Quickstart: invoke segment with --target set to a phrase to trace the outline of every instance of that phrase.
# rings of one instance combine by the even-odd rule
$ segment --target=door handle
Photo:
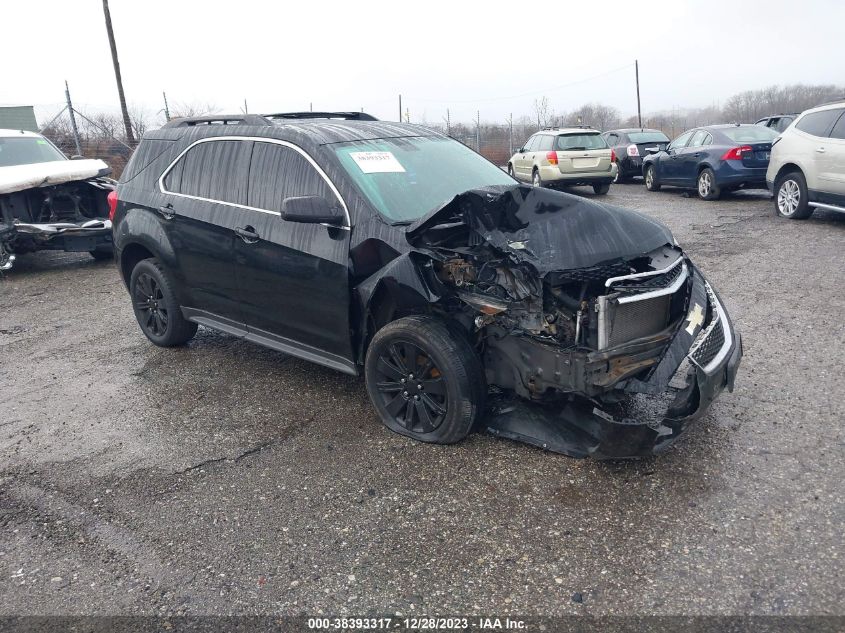
[[[236,227],[234,230],[241,238],[244,242],[249,244],[257,242],[260,238],[260,237],[253,227],[249,225],[245,227]]]
[[[825,148],[823,147],[821,147],[816,150],[819,153],[825,153]]]
[[[166,220],[171,220],[175,217],[175,213],[173,207],[171,203],[167,203],[167,204],[158,208],[158,212],[160,216],[161,216]]]

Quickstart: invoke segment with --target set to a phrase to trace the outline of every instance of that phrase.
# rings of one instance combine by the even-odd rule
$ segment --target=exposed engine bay
[[[697,417],[724,386],[731,388],[741,352],[718,298],[662,225],[637,214],[586,201],[565,206],[542,190],[519,186],[502,192],[468,191],[407,230],[409,243],[430,258],[427,283],[438,295],[435,309],[462,323],[475,339],[492,393],[520,396],[504,405],[498,423],[495,414],[488,430],[574,455],[635,455],[639,449],[628,444],[614,450],[601,436],[610,429],[623,427],[651,452],[655,445],[678,436],[682,421]],[[518,398],[536,403],[539,407],[527,412]],[[731,353],[732,368],[726,374],[724,367]]]

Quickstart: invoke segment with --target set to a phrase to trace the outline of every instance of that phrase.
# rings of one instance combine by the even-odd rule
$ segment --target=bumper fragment
[[[485,421],[486,430],[494,435],[528,443],[552,451],[578,458],[621,459],[644,457],[663,452],[682,434],[689,424],[701,417],[725,387],[732,392],[743,352],[741,336],[734,328],[721,302],[698,271],[693,268],[694,278],[690,301],[707,302],[714,315],[709,325],[694,336],[682,327],[668,346],[662,360],[645,381],[630,380],[618,385],[616,402],[612,398],[592,399],[573,394],[564,403],[542,404],[500,394],[492,398],[490,413]],[[696,363],[695,354],[712,334],[717,320],[724,331],[724,337],[717,351],[707,363]]]

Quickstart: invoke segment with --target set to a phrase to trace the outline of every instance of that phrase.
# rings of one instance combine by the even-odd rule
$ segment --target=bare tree
[[[554,117],[554,113],[546,96],[534,100],[533,108],[536,116],[537,126],[538,128],[548,127],[552,125],[552,118]]]
[[[170,109],[172,118],[196,117],[210,115],[219,111],[219,107],[215,104],[211,102],[207,102],[203,103],[195,101],[193,102],[175,102]]]

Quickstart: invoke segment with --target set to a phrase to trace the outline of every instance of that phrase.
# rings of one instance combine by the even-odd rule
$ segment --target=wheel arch
[[[139,262],[148,259],[156,257],[155,253],[139,242],[132,242],[125,245],[121,251],[119,267],[124,282],[128,287],[132,272]]]
[[[773,186],[776,186],[777,182],[786,174],[792,171],[797,171],[801,173],[804,177],[806,182],[806,175],[804,171],[797,163],[792,162],[788,162],[782,165],[776,174],[773,182]]]

